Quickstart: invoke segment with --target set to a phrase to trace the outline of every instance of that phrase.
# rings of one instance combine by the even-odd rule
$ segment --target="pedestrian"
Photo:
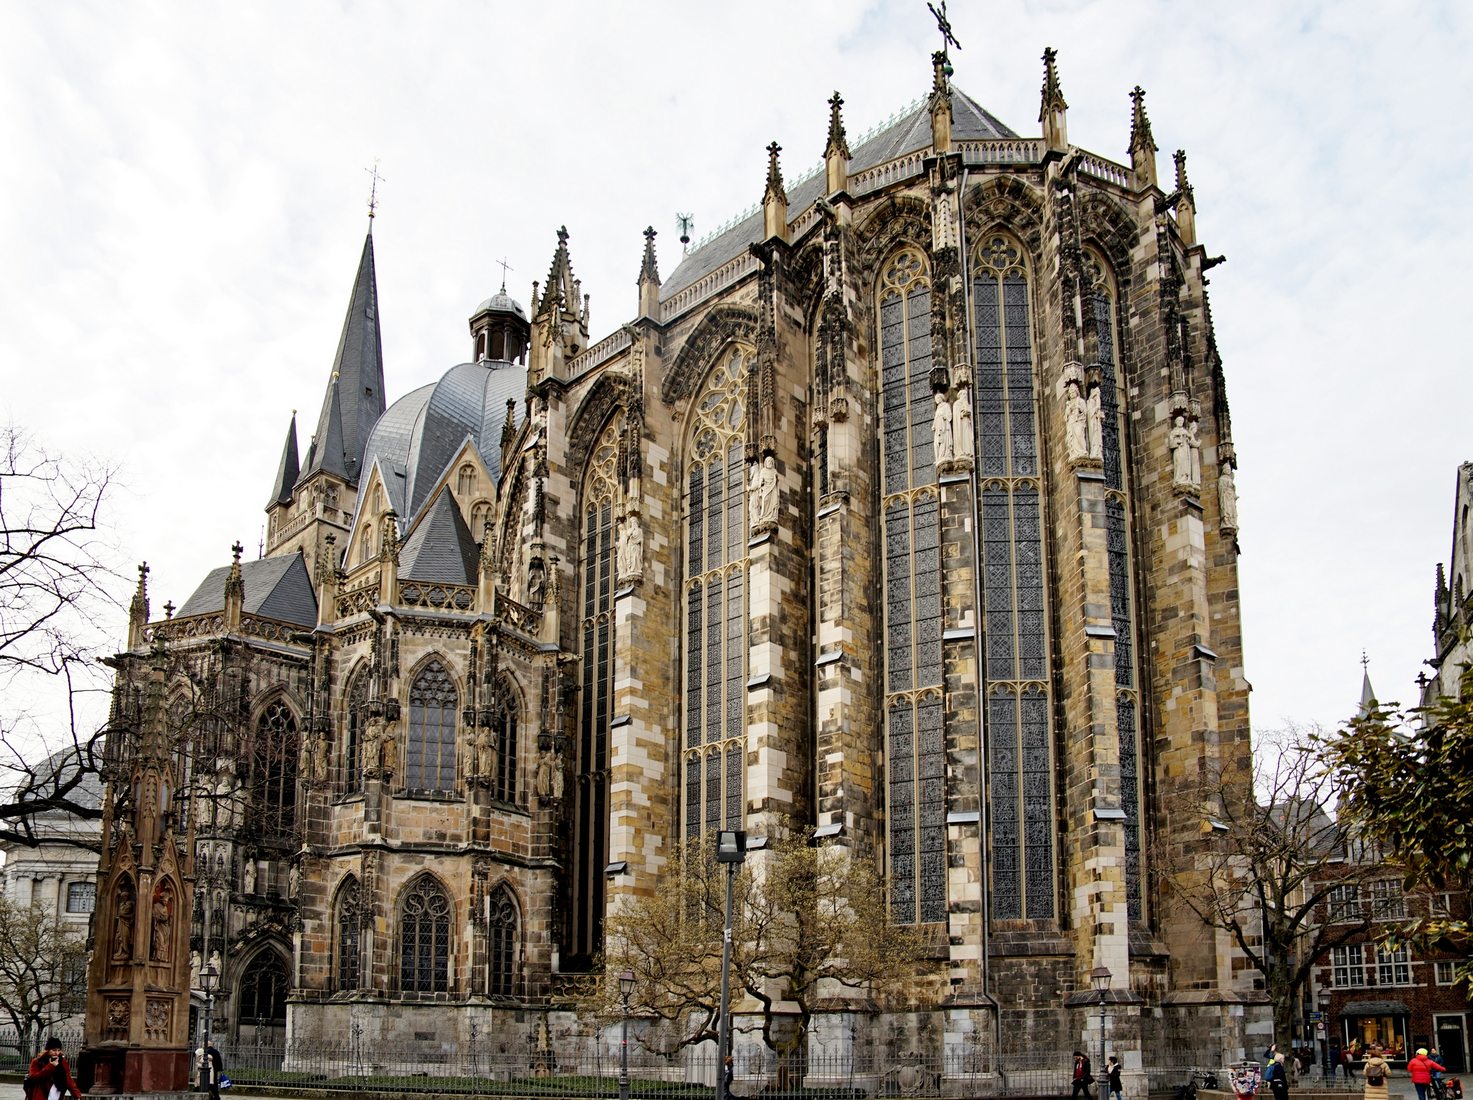
[[[71,1074],[69,1065],[62,1052],[62,1045],[59,1039],[50,1036],[46,1041],[42,1052],[31,1061],[24,1084],[24,1090],[27,1100],[58,1100],[67,1095],[80,1100],[80,1091]]]
[[[723,1094],[727,1097],[731,1097],[732,1093],[731,1089],[734,1077],[734,1067],[733,1056],[729,1054],[724,1057],[723,1064]]]
[[[219,1100],[219,1096],[223,1074],[223,1057],[210,1038],[206,1038],[203,1045],[198,1051],[199,1083],[201,1091],[208,1091],[212,1100]]]
[[[1364,1065],[1365,1077],[1364,1100],[1388,1100],[1388,1083],[1391,1071],[1389,1065],[1380,1048],[1374,1046],[1368,1049]]]
[[[1429,1088],[1434,1073],[1445,1073],[1445,1068],[1428,1056],[1429,1052],[1426,1047],[1420,1047],[1409,1061],[1407,1066],[1408,1074],[1416,1089],[1419,1100],[1427,1100]]]
[[[1329,1078],[1333,1080],[1340,1069],[1342,1062],[1342,1050],[1339,1042],[1335,1041],[1330,1046],[1326,1073]]]
[[[1080,1051],[1076,1050],[1073,1055],[1072,1083],[1071,1100],[1082,1094],[1087,1100],[1093,1100],[1090,1088],[1092,1080],[1092,1066],[1088,1055]]]
[[[1269,1083],[1273,1100],[1288,1100],[1290,1084],[1284,1054],[1277,1052],[1269,1063],[1263,1078]]]
[[[1356,1054],[1354,1040],[1351,1045],[1344,1049],[1341,1054],[1341,1065],[1348,1081],[1353,1081],[1355,1077],[1354,1063]]]
[[[1108,1100],[1123,1100],[1122,1067],[1116,1056],[1112,1055],[1107,1058],[1106,1074],[1107,1092]]]

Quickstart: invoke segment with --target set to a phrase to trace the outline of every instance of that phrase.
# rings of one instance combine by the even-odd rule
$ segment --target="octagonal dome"
[[[493,479],[500,477],[500,441],[509,399],[520,399],[526,392],[527,373],[523,366],[497,361],[458,364],[445,373],[440,380],[412,391],[392,404],[374,425],[364,454],[365,472],[377,462],[387,483],[389,502],[407,527],[427,502],[428,495],[468,437],[472,439]]]

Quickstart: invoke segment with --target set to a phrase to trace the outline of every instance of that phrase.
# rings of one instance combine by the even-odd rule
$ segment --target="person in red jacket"
[[[53,1037],[47,1039],[43,1052],[35,1057],[30,1064],[25,1084],[25,1090],[28,1100],[56,1100],[67,1095],[80,1100],[80,1091],[72,1077],[68,1063],[62,1053],[62,1044],[57,1038]]]
[[[1444,1073],[1446,1068],[1429,1058],[1427,1047],[1417,1048],[1415,1056],[1409,1060],[1407,1067],[1409,1076],[1416,1088],[1419,1100],[1427,1100],[1428,1092],[1433,1073]]]

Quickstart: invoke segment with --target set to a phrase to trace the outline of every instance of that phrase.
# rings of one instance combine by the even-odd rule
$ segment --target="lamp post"
[[[741,830],[719,830],[716,837],[715,861],[726,865],[727,875],[724,914],[717,1073],[716,1100],[728,1100],[726,1077],[726,1059],[729,1055],[731,1032],[729,1016],[730,994],[730,963],[731,959],[734,882],[737,867],[745,860],[746,834]]]
[[[1108,1075],[1106,1069],[1106,998],[1110,988],[1112,973],[1107,967],[1101,966],[1092,969],[1089,976],[1092,984],[1099,995],[1100,1013],[1100,1042],[1099,1073],[1102,1086],[1100,1100],[1107,1100],[1105,1095],[1108,1090]]]
[[[203,1025],[203,1037],[200,1048],[202,1060],[208,1062],[208,1048],[211,1038],[213,998],[218,972],[213,964],[207,963],[200,970],[201,987],[205,995],[205,1011]],[[195,1068],[203,1091],[208,1091],[208,1083],[205,1079],[203,1063]]]
[[[619,1100],[629,1100],[628,1047],[629,1000],[635,985],[635,976],[631,970],[626,969],[621,974],[619,980],[622,1013],[619,1090]]]

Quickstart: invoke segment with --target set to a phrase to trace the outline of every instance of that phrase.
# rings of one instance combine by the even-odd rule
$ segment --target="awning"
[[[1348,1002],[1338,1013],[1342,1016],[1409,1016],[1411,1011],[1404,1002],[1388,1000],[1365,1000]]]

